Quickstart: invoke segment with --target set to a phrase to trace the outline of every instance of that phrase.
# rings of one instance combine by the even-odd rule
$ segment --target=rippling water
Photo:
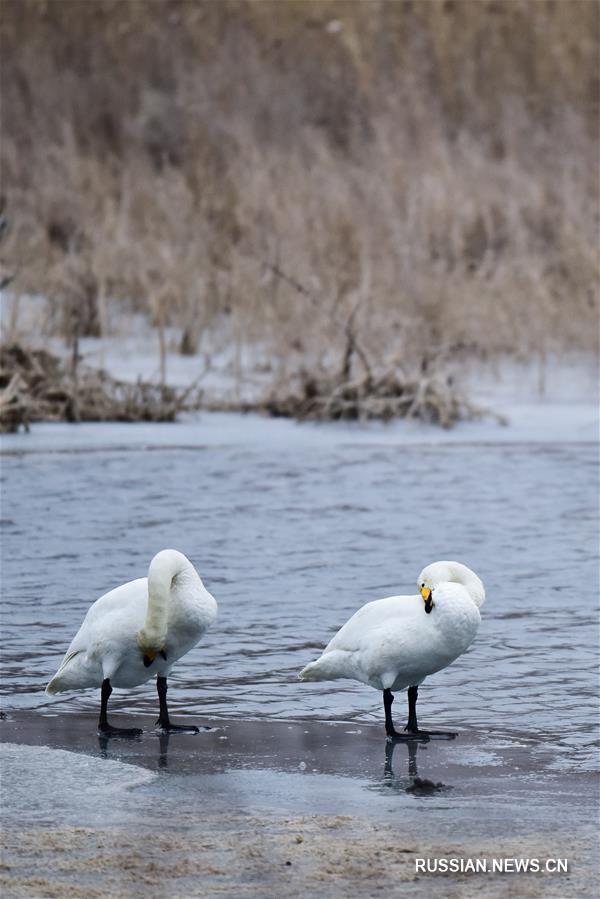
[[[7,438],[2,463],[3,494],[2,522],[3,604],[2,681],[5,707],[40,708],[47,712],[95,707],[99,697],[94,691],[49,699],[42,693],[92,600],[114,586],[144,574],[151,556],[162,547],[173,546],[188,554],[219,603],[220,618],[198,647],[179,663],[172,677],[171,703],[203,715],[226,716],[381,720],[380,695],[352,681],[300,685],[296,675],[358,606],[371,598],[411,591],[421,567],[437,558],[456,558],[469,564],[484,580],[488,597],[478,638],[468,654],[426,682],[419,694],[422,723],[498,731],[533,731],[560,748],[569,764],[592,765],[596,715],[596,658],[598,581],[597,448],[590,444],[391,446],[366,445],[248,446],[12,452]],[[152,684],[127,693],[116,691],[110,703],[134,712],[156,708]],[[400,719],[405,714],[401,696],[393,709]]]

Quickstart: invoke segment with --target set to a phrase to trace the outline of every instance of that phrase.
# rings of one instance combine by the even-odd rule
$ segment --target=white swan
[[[393,596],[368,603],[358,610],[331,640],[320,658],[306,666],[299,676],[302,681],[321,681],[349,677],[383,691],[387,737],[400,740],[419,739],[427,740],[431,736],[453,738],[457,734],[419,730],[416,713],[418,686],[429,675],[446,667],[465,651],[474,639],[480,620],[479,610],[485,599],[484,587],[478,576],[463,564],[451,561],[440,561],[427,566],[416,581],[421,593],[408,596]],[[408,687],[409,717],[405,732],[400,735],[394,728],[391,712],[394,692]]]
[[[179,727],[170,723],[166,699],[168,675],[174,663],[196,645],[205,631],[217,618],[217,603],[205,588],[196,570],[186,556],[176,550],[166,549],[154,556],[150,564],[147,578],[140,578],[122,585],[101,596],[89,609],[58,670],[45,689],[48,694],[101,686],[100,733],[132,736],[143,732],[139,729],[115,728],[107,722],[107,703],[113,687],[135,687],[156,675],[160,709],[157,724],[165,731],[199,731],[194,727]]]

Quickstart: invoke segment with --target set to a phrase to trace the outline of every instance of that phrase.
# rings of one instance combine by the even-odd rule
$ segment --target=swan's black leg
[[[422,736],[428,738],[434,737],[435,738],[451,740],[457,736],[457,732],[427,731],[419,730],[417,721],[416,706],[418,695],[418,686],[412,686],[408,688],[408,696],[409,712],[408,721],[405,729],[405,733],[410,734],[416,737]]]
[[[398,733],[394,728],[391,709],[394,701],[394,697],[390,689],[383,690],[383,696],[385,715],[385,721],[386,733],[389,739],[396,741],[400,741],[405,742],[411,740],[417,740],[428,741],[428,736],[418,732],[415,733],[411,732]]]
[[[409,710],[408,721],[405,729],[410,732],[418,732],[418,725],[416,711],[416,706],[418,695],[418,686],[413,686],[408,688],[408,700]]]
[[[396,735],[396,732],[393,723],[391,708],[394,701],[393,695],[389,689],[385,689],[383,692],[383,697],[385,717],[385,727],[387,736],[392,737]]]
[[[112,692],[111,681],[107,678],[103,680],[101,687],[101,707],[98,728],[100,734],[113,736],[130,737],[135,737],[141,735],[143,731],[138,728],[120,728],[112,726],[107,719],[107,710],[108,700]]]
[[[194,726],[179,725],[175,725],[170,722],[167,701],[167,677],[157,676],[157,689],[159,700],[159,717],[156,723],[163,732],[170,733],[176,732],[187,733],[199,733],[199,728]]]

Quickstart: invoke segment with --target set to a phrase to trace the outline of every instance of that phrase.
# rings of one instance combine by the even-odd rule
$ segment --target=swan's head
[[[464,587],[477,607],[481,607],[485,599],[485,592],[483,584],[479,577],[471,570],[461,563],[453,561],[440,561],[431,564],[423,569],[417,580],[417,585],[425,604],[425,612],[430,613],[434,603],[433,593],[438,585],[445,582],[458,583]]]
[[[142,627],[137,635],[137,640],[138,646],[142,654],[144,667],[150,667],[155,660],[157,656],[161,656],[165,661],[167,657],[164,647],[164,639],[161,634],[153,632],[151,628]]]

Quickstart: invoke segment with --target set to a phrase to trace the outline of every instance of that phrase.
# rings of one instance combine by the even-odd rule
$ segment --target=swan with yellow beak
[[[320,658],[306,666],[299,676],[302,681],[320,681],[348,678],[360,681],[382,692],[387,737],[394,740],[427,740],[432,737],[452,739],[457,735],[453,732],[421,730],[418,725],[416,711],[418,687],[426,677],[448,666],[468,649],[476,634],[480,621],[480,609],[485,599],[485,589],[479,577],[464,564],[453,561],[439,561],[425,567],[416,581],[419,591],[416,595],[394,596],[369,602],[357,611],[330,641]],[[407,689],[409,712],[407,724],[403,732],[395,731],[391,711],[395,691]]]
[[[47,694],[97,687],[101,687],[101,705],[98,729],[101,734],[131,737],[143,733],[139,728],[120,728],[108,723],[107,706],[113,687],[132,688],[155,677],[159,702],[159,717],[156,723],[163,732],[198,733],[198,727],[172,724],[167,705],[167,680],[174,663],[194,647],[217,616],[217,602],[207,590],[191,562],[182,553],[172,549],[165,549],[156,554],[149,565],[148,576],[124,584],[101,596],[89,609],[58,670],[46,688]]]

